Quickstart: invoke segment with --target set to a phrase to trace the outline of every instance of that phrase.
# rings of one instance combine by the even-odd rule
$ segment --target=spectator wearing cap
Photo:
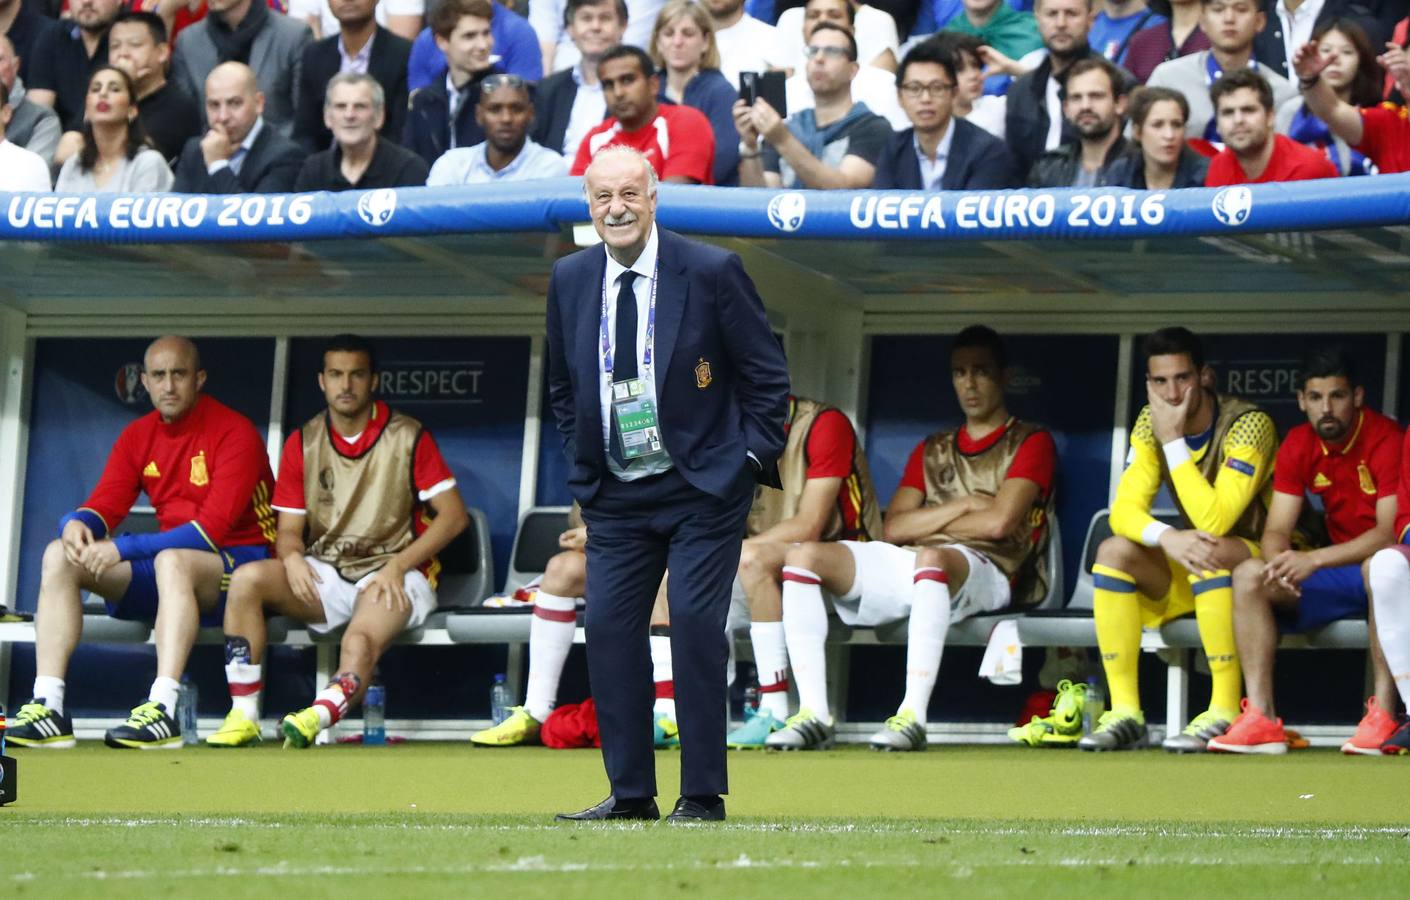
[[[953,56],[935,41],[925,41],[912,48],[904,57],[897,75],[897,90],[912,127],[893,135],[878,160],[873,189],[970,190],[1011,188],[1017,186],[1011,157],[1004,142],[953,113],[958,81]]]
[[[310,152],[326,149],[332,144],[332,134],[324,124],[322,112],[325,87],[331,78],[340,73],[370,74],[381,86],[387,103],[382,133],[394,139],[400,139],[406,118],[407,100],[407,71],[411,42],[377,23],[374,15],[379,0],[332,0],[331,9],[340,27],[338,31],[303,47],[293,138]]]
[[[379,135],[385,116],[385,96],[379,83],[369,75],[349,72],[336,74],[328,84],[325,97],[325,123],[334,136],[333,148],[309,156],[296,178],[295,191],[370,189],[424,185],[429,171],[428,164],[416,154]]]
[[[1157,66],[1164,62],[1209,49],[1210,42],[1200,26],[1201,12],[1200,0],[1149,0],[1149,7],[1161,15],[1165,21],[1150,25],[1131,36],[1123,64],[1141,84],[1145,84]]]
[[[1219,140],[1214,108],[1210,100],[1209,88],[1226,74],[1245,68],[1253,69],[1271,85],[1275,104],[1279,105],[1297,94],[1295,88],[1282,76],[1254,58],[1254,40],[1267,18],[1260,8],[1262,0],[1201,0],[1201,27],[1212,43],[1211,49],[1169,61],[1158,66],[1147,81],[1148,85],[1170,88],[1183,94],[1190,103],[1190,114],[1186,126],[1187,137],[1214,142]]]
[[[889,123],[852,98],[851,83],[857,72],[857,45],[850,31],[826,21],[815,26],[808,47],[809,60],[806,74],[817,105],[794,113],[785,120],[761,97],[751,106],[740,100],[735,104],[735,119],[741,138],[740,183],[747,186],[849,190],[867,189],[872,185],[878,161],[893,133]]]
[[[1065,118],[1077,135],[1077,139],[1045,153],[1035,163],[1029,175],[1027,186],[1037,188],[1102,186],[1108,183],[1108,171],[1130,148],[1122,134],[1127,100],[1125,80],[1117,67],[1102,57],[1094,55],[1074,62],[1066,72],[1060,91]]]
[[[491,21],[493,11],[489,0],[442,0],[433,13],[432,26],[438,45],[447,59],[448,68],[440,82],[414,92],[402,141],[403,145],[419,155],[430,165],[449,149],[476,145],[485,139],[474,110],[483,80],[502,72],[494,63],[494,40]]]
[[[28,99],[22,79],[19,75],[21,61],[8,37],[0,34],[0,85],[6,89],[10,111],[10,116],[5,138],[13,145],[33,151],[48,163],[52,160],[60,140],[61,130],[57,114],[50,108],[34,103]]]
[[[1337,177],[1338,172],[1323,154],[1275,132],[1274,93],[1267,80],[1257,72],[1247,68],[1232,71],[1220,78],[1209,91],[1216,114],[1219,134],[1226,147],[1211,160],[1205,186],[1214,187],[1241,184],[1294,181]]]
[[[530,180],[566,176],[569,166],[562,156],[532,141],[527,132],[534,115],[530,86],[518,76],[500,73],[481,82],[474,114],[486,137],[484,141],[473,146],[449,150],[432,165],[427,182],[428,186],[441,186]]]
[[[1142,87],[1133,92],[1129,105],[1132,149],[1107,167],[1105,180],[1108,185],[1140,189],[1161,190],[1203,186],[1208,166],[1208,159],[1191,149],[1185,141],[1185,123],[1190,105],[1183,95],[1166,88]]]
[[[189,92],[204,106],[203,88],[208,75],[219,64],[231,61],[245,63],[255,72],[260,90],[265,97],[264,122],[287,136],[292,133],[299,89],[303,47],[314,39],[307,23],[273,12],[262,0],[207,0],[208,13],[202,20],[183,29],[176,39],[172,68]]]

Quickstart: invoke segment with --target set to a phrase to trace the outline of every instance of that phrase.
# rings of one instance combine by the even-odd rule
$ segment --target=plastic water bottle
[[[363,745],[380,746],[386,744],[385,719],[385,689],[382,685],[374,683],[367,688],[363,704]]]
[[[3,704],[0,704],[0,756],[4,755],[5,744],[6,718]]]
[[[1097,728],[1101,716],[1105,710],[1105,700],[1100,680],[1095,676],[1087,678],[1086,693],[1083,709],[1083,734],[1090,734]]]
[[[499,724],[509,717],[513,701],[506,675],[501,673],[494,675],[490,696],[491,716],[493,724]]]
[[[198,745],[199,741],[197,726],[198,689],[196,685],[190,681],[188,676],[183,675],[179,686],[177,704],[176,717],[181,733],[183,745],[188,746]]]
[[[752,678],[746,685],[743,694],[743,713],[746,721],[757,715],[760,707],[760,690],[757,678]]]

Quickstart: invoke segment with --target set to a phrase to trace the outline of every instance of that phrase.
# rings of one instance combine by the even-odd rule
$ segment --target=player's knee
[[[545,573],[541,581],[542,588],[552,594],[563,596],[581,594],[582,590],[574,590],[586,580],[585,554],[574,551],[563,551],[551,557],[545,569]]]
[[[247,563],[236,568],[232,574],[227,592],[227,609],[259,605],[267,591],[267,568],[269,561]]]
[[[1128,571],[1140,561],[1142,548],[1127,538],[1115,535],[1102,541],[1098,548],[1095,563],[1122,571]]]
[[[159,582],[167,583],[172,582],[190,582],[194,576],[194,568],[188,551],[168,549],[159,552],[154,559],[154,571]]]
[[[791,547],[787,552],[785,558],[785,565],[816,571],[825,559],[827,545],[816,542],[806,542]]]
[[[66,554],[65,548],[61,540],[55,539],[48,544],[42,557],[42,577],[51,578],[57,576],[70,576],[76,574],[80,569],[70,561]]]
[[[1236,566],[1233,572],[1233,584],[1236,603],[1246,604],[1262,599],[1261,582],[1265,564],[1259,559],[1248,559]]]
[[[941,549],[934,547],[920,548],[916,555],[915,564],[916,568],[945,568],[945,558]]]
[[[742,546],[738,571],[741,582],[745,584],[754,584],[770,579],[777,580],[780,569],[776,553],[767,552],[756,545],[747,543]]]

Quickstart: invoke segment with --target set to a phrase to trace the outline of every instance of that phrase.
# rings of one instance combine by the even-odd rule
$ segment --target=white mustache
[[[635,223],[637,219],[636,215],[627,211],[619,216],[614,216],[610,214],[604,217],[604,224],[610,226],[622,225]]]

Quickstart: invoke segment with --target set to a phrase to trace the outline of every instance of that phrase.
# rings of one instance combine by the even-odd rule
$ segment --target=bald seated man
[[[186,193],[231,194],[238,193],[282,193],[291,191],[306,154],[302,148],[267,125],[262,117],[265,101],[252,69],[243,63],[227,61],[213,69],[205,81],[205,109],[210,128],[203,136],[187,140],[176,168],[174,192]]]
[[[158,677],[124,723],[107,731],[105,742],[114,748],[179,749],[183,745],[175,711],[179,683],[199,627],[221,625],[230,575],[243,563],[267,558],[276,533],[276,517],[270,505],[273,480],[263,438],[249,419],[201,392],[206,379],[197,348],[187,337],[165,336],[154,341],[145,351],[141,382],[155,409],[125,426],[113,446],[99,482],[82,504],[59,520],[57,536],[44,551],[36,620],[36,675],[32,700],[21,706],[6,735],[11,745],[35,748],[67,748],[75,745],[72,721],[66,710],[66,669],[83,630],[82,590],[102,597],[112,618],[154,623]],[[155,509],[159,532],[127,535],[119,530],[139,494],[146,493]]]

